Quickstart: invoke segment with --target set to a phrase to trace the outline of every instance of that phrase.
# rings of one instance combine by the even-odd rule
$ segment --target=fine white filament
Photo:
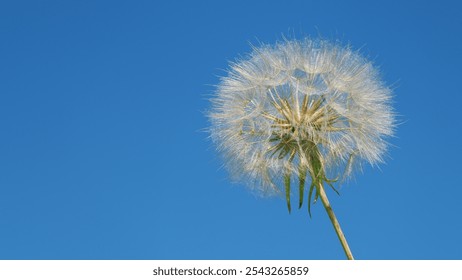
[[[393,134],[394,122],[394,114],[390,104],[392,91],[382,83],[374,66],[359,54],[347,47],[321,40],[304,39],[280,42],[273,46],[265,45],[254,49],[247,58],[231,64],[226,76],[222,78],[212,102],[212,107],[209,117],[212,123],[210,130],[212,139],[225,159],[225,165],[235,179],[245,183],[252,189],[260,191],[266,194],[279,193],[282,188],[282,178],[288,174],[291,181],[309,174],[307,179],[312,181],[322,171],[321,181],[332,182],[340,178],[346,178],[364,162],[375,164],[381,162],[388,145],[385,138]]]

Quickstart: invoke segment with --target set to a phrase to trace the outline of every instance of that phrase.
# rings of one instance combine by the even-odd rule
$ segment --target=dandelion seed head
[[[377,71],[372,64],[356,52],[347,47],[320,40],[305,39],[279,42],[275,46],[267,45],[253,48],[249,56],[231,64],[226,76],[222,77],[212,101],[212,108],[209,116],[211,123],[210,131],[212,139],[225,160],[225,165],[235,180],[244,182],[251,188],[267,193],[278,193],[284,175],[299,177],[307,170],[311,176],[311,180],[318,175],[320,169],[323,173],[322,179],[348,177],[365,162],[373,165],[382,162],[388,145],[385,139],[393,134],[394,122],[394,114],[390,104],[391,98],[391,90],[383,84]]]

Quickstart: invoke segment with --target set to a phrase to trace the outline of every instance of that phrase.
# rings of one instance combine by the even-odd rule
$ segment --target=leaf
[[[286,173],[284,176],[285,191],[286,195],[286,199],[289,213],[291,213],[290,195],[290,173]]]

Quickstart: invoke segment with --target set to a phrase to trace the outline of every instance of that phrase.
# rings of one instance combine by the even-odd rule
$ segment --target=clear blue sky
[[[272,43],[284,36],[300,38],[306,35],[348,42],[380,67],[384,80],[394,88],[394,103],[400,122],[387,162],[379,168],[367,168],[342,188],[340,197],[329,191],[329,197],[357,259],[462,259],[461,123],[462,7],[457,1],[294,1],[164,1],[3,1],[0,5],[0,259],[345,259],[343,252],[321,203],[313,205],[313,218],[309,219],[305,208],[289,215],[283,198],[260,198],[239,185],[231,184],[218,156],[203,130],[208,124],[203,112],[209,108],[208,99],[229,61],[251,50],[249,44]]]

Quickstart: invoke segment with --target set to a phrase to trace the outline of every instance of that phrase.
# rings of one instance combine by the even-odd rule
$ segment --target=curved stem
[[[342,231],[339,223],[331,207],[323,186],[321,183],[319,186],[318,192],[319,190],[319,195],[325,208],[334,228],[342,246],[346,255],[349,260],[353,260],[354,258],[348,244],[346,239]]]

